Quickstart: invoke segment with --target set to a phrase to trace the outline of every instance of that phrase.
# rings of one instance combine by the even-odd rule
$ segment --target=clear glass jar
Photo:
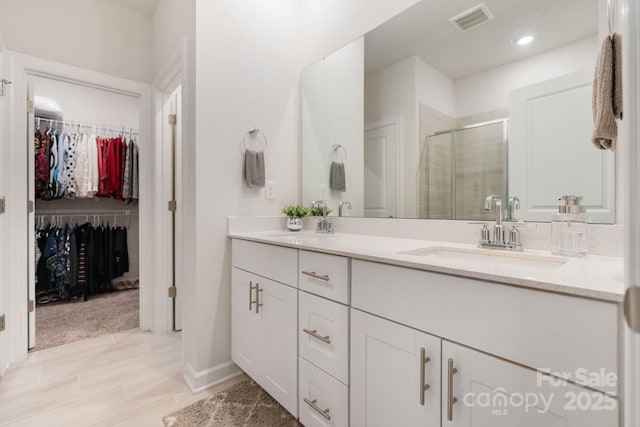
[[[553,213],[551,226],[552,230],[552,253],[558,255],[576,257],[587,255],[587,231],[588,217],[587,213]]]

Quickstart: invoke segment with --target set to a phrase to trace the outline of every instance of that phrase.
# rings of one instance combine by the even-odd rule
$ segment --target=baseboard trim
[[[203,390],[217,385],[244,373],[237,365],[231,361],[229,361],[201,371],[197,371],[188,363],[186,363],[183,377],[193,393],[197,393]]]

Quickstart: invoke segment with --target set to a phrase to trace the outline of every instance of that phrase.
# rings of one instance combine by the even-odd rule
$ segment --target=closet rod
[[[64,126],[74,127],[79,126],[83,128],[89,128],[99,130],[122,133],[124,136],[128,133],[133,134],[137,136],[139,134],[138,130],[132,128],[122,127],[119,128],[115,127],[108,127],[100,126],[95,124],[85,123],[77,121],[67,120],[59,120],[36,116],[34,119],[43,121],[45,123],[53,123],[60,124]]]
[[[35,213],[36,216],[103,216],[125,216],[138,215],[138,210],[124,210],[102,211],[93,211],[85,210],[87,211],[71,210],[57,210],[59,211],[51,210],[48,211],[44,210],[37,210]]]

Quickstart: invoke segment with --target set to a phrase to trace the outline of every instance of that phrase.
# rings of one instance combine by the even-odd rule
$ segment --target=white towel
[[[265,187],[265,174],[264,153],[261,151],[257,152],[246,149],[245,151],[244,162],[244,174],[248,187],[253,188]]]

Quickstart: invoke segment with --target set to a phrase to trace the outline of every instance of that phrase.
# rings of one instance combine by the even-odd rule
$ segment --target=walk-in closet
[[[138,97],[107,89],[45,76],[32,76],[28,84],[33,103],[29,133],[34,143],[29,155],[29,191],[35,201],[30,251],[34,257],[30,260],[29,284],[35,307],[35,321],[30,322],[29,349],[39,350],[97,336],[139,327],[139,270],[139,227],[138,208],[140,197],[139,173],[140,153],[138,142],[139,134],[140,101]]]

